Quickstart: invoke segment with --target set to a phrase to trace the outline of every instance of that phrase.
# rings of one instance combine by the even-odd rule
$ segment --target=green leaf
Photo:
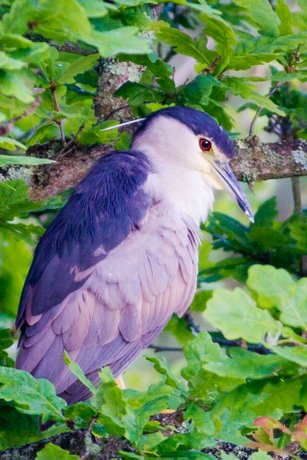
[[[158,102],[163,101],[164,95],[161,91],[157,91],[157,89],[134,82],[125,82],[114,94],[115,97],[122,97],[128,100],[130,105],[134,107],[142,105],[145,102]]]
[[[280,116],[284,116],[286,115],[285,111],[281,109],[267,96],[262,95],[253,93],[255,94],[250,95],[249,99],[255,103],[258,107],[269,110],[270,112],[278,114]]]
[[[73,421],[74,429],[84,429],[88,428],[89,424],[96,414],[96,411],[90,405],[88,402],[80,402],[74,404],[67,407],[64,411],[65,418]]]
[[[12,58],[2,51],[0,51],[0,69],[4,69],[10,71],[15,71],[20,69],[26,66],[26,63],[21,60],[19,60]]]
[[[95,386],[93,384],[85,375],[83,371],[79,365],[75,362],[71,361],[69,355],[65,350],[64,352],[64,361],[65,363],[69,368],[72,374],[85,386],[94,394],[95,394],[96,390]]]
[[[109,57],[121,53],[145,54],[150,52],[149,44],[146,39],[137,36],[138,30],[136,27],[130,26],[123,27],[109,31],[100,32],[95,30],[91,32],[91,37],[85,41],[91,45],[95,46],[98,50],[102,57]]]
[[[169,369],[165,360],[161,360],[153,356],[147,356],[146,359],[154,364],[154,367],[157,372],[162,375],[165,376],[165,380],[166,384],[180,391],[181,392],[185,393],[185,388],[181,382],[173,375],[170,369]]]
[[[292,21],[292,13],[289,8],[285,0],[277,0],[277,2],[275,6],[275,11],[278,16],[280,21],[279,30],[280,34],[286,35],[288,34],[292,34],[293,32],[291,25]]]
[[[277,202],[275,197],[273,197],[260,205],[254,217],[254,226],[263,226],[268,227],[273,226],[273,223],[278,214],[277,207]]]
[[[208,302],[204,315],[205,319],[211,323],[215,327],[219,329],[227,339],[234,340],[242,338],[252,343],[264,342],[264,338],[267,333],[276,334],[281,328],[268,311],[264,311],[258,308],[253,300],[240,288],[236,288],[232,292],[222,289],[216,289],[213,294],[212,298]]]
[[[2,384],[0,388],[0,399],[10,402],[11,401],[15,403],[17,409],[21,412],[27,414],[35,414],[42,415],[45,420],[50,417],[55,420],[60,421],[65,421],[61,411],[66,407],[66,402],[61,398],[56,395],[54,386],[47,379],[36,379],[31,375],[25,371],[12,368],[0,367],[0,383]]]
[[[0,310],[13,316],[14,317],[16,313],[19,302],[22,289],[31,261],[32,255],[27,246],[23,241],[17,241],[7,232],[3,232],[0,226]],[[2,365],[6,365],[3,361]]]
[[[277,374],[287,363],[286,361],[275,355],[260,355],[250,351],[238,348],[229,348],[229,356],[223,354],[217,359],[213,361],[210,360],[204,367],[209,371],[222,377],[237,379],[263,379]]]
[[[197,105],[201,106],[205,106],[208,104],[209,100],[213,87],[217,86],[221,86],[221,84],[218,80],[213,77],[209,75],[207,76],[202,75],[196,77],[192,82],[184,86],[178,96],[181,101],[185,103]]]
[[[16,147],[18,147],[24,150],[26,150],[26,148],[23,144],[19,142],[15,139],[4,136],[0,136],[0,148],[8,150],[16,150]],[[3,164],[5,164],[5,161],[7,157],[10,158],[9,156],[5,155],[0,155],[0,165]]]
[[[118,386],[111,372],[108,368],[103,368],[99,373],[101,380],[94,395],[91,399],[92,404],[95,409],[99,411],[98,423],[102,423],[109,433],[110,434],[114,434],[118,436],[123,436],[125,433],[125,427],[121,417],[127,413],[126,402],[123,396],[123,392]]]
[[[22,156],[0,155],[0,166],[14,164],[26,165],[33,166],[45,164],[53,164],[57,162],[46,158],[39,158],[28,156]],[[0,139],[0,144],[1,142],[1,137]]]
[[[56,435],[64,431],[63,425],[60,427],[55,425],[46,431],[42,432],[39,428],[39,417],[20,413],[8,403],[4,403],[0,405],[0,451],[1,451],[11,448],[33,443],[50,436]]]
[[[173,47],[175,51],[179,54],[190,56],[194,58],[199,62],[205,64],[209,64],[211,58],[212,60],[217,53],[210,51],[206,48],[207,39],[202,35],[196,42],[187,34],[175,28],[171,28],[169,24],[165,22],[161,21],[156,21],[152,26],[152,27],[156,33],[157,38],[163,42]]]
[[[227,215],[218,212],[210,213],[205,229],[211,233],[213,237],[214,244],[214,248],[219,248],[221,247],[225,250],[235,250],[239,252],[243,251],[252,252],[253,247],[248,240],[247,233],[248,235],[248,227],[245,226],[238,221]]]
[[[218,54],[219,61],[214,70],[214,74],[218,74],[222,72],[227,66],[229,62],[234,51],[234,48],[237,42],[235,34],[230,24],[223,20],[222,18],[209,14],[201,13],[200,18],[206,25],[204,32],[207,35],[213,38],[217,42],[216,51]]]
[[[80,458],[79,456],[70,454],[67,450],[62,449],[62,448],[51,443],[48,443],[43,449],[38,452],[35,458],[37,460],[79,460]]]
[[[30,79],[21,71],[10,72],[8,71],[2,71],[0,74],[0,90],[4,95],[8,96],[12,96],[27,104],[33,102],[34,99],[30,85]]]
[[[263,451],[253,452],[250,458],[252,460],[270,460],[273,458],[265,452]]]
[[[307,214],[301,214],[295,215],[290,218],[290,223],[289,221],[288,228],[290,229],[290,233],[291,237],[295,240],[297,248],[302,251],[305,251],[307,246]]]
[[[283,323],[292,326],[307,329],[307,279],[302,279],[296,282],[286,270],[282,269],[277,269],[271,266],[255,265],[249,269],[249,275],[247,284],[249,288],[256,292],[258,297],[258,301],[261,306],[268,308],[277,307],[281,314],[280,318]]]
[[[61,42],[82,40],[86,41],[89,37],[91,33],[91,26],[84,10],[78,1],[74,0],[66,0],[64,4],[61,0],[15,0],[8,14],[5,15],[3,21],[4,30],[8,33],[23,34],[30,31],[42,35],[47,38],[58,40]]]
[[[244,9],[246,15],[249,19],[252,24],[256,24],[262,34],[267,35],[278,36],[278,18],[268,0],[234,0],[234,3]]]
[[[78,1],[81,5],[89,18],[95,18],[104,17],[108,12],[108,5],[105,3],[98,0],[78,0]]]
[[[65,68],[63,72],[57,80],[57,84],[66,84],[75,82],[75,77],[79,74],[81,74],[88,70],[92,69],[99,58],[99,54],[91,54],[93,55],[84,56],[80,57],[73,61],[70,65]]]
[[[13,361],[5,350],[10,347],[13,343],[11,333],[9,329],[4,329],[0,328],[0,366],[12,367],[14,363]]]
[[[275,353],[284,358],[290,361],[292,361],[296,363],[306,369],[307,367],[307,345],[301,345],[297,346],[280,346],[272,347],[272,349]]]

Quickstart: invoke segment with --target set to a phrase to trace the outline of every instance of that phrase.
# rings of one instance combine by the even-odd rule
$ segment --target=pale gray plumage
[[[174,107],[157,113],[146,120],[134,139],[131,152],[115,152],[102,159],[79,185],[71,199],[49,228],[39,244],[23,291],[17,323],[22,329],[17,366],[30,372],[36,377],[45,377],[53,382],[58,393],[70,403],[82,400],[89,396],[89,392],[71,373],[63,360],[64,349],[76,361],[95,385],[98,381],[98,370],[108,364],[115,375],[121,373],[164,327],[173,313],[183,315],[192,301],[196,288],[198,253],[200,238],[199,224],[205,219],[213,203],[213,188],[220,188],[221,180],[210,160],[201,155],[198,131],[209,138],[215,148],[219,162],[232,154],[232,146],[225,132],[207,115],[194,110]],[[250,213],[245,197],[236,184],[234,192]]]

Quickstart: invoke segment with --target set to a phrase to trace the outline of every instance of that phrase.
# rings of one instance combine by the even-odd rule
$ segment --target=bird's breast
[[[207,219],[208,213],[212,208],[214,199],[212,187],[205,182],[204,177],[200,172],[186,170],[181,167],[172,167],[171,170],[166,170],[150,174],[144,186],[145,191],[152,196],[154,202],[160,203],[161,208],[164,208],[164,213],[171,213],[180,220],[186,217],[192,220],[198,226]]]

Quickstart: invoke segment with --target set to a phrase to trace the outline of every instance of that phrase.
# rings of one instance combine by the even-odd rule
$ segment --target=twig
[[[259,107],[256,112],[251,122],[249,132],[249,136],[252,136],[253,134],[253,129],[256,121],[259,115],[263,108],[261,107]],[[270,90],[266,96],[267,97],[271,97],[276,91],[283,83],[281,82],[277,82],[274,87]]]
[[[107,120],[113,115],[118,112],[122,110],[129,109],[130,107],[129,105],[125,105],[120,107],[119,107],[113,110],[103,117],[102,121],[106,121]]]
[[[155,350],[153,351],[156,352],[182,352],[184,348],[180,347],[160,346],[159,345],[151,344],[150,344],[147,348]]]
[[[14,124],[31,114],[41,103],[42,102],[41,98],[38,97],[26,110],[19,115],[11,119],[1,126],[0,127],[0,135],[4,135],[8,133],[12,128]]]
[[[97,50],[93,50],[81,48],[79,45],[77,45],[67,42],[63,45],[59,45],[52,41],[49,41],[49,44],[57,49],[58,51],[63,52],[67,52],[80,55],[86,56],[94,54],[97,54]]]
[[[212,340],[215,343],[227,348],[228,347],[244,348],[244,349],[263,355],[271,354],[271,351],[261,344],[247,344],[249,345],[244,344],[244,347],[242,347],[242,340],[228,340],[224,338],[216,337],[211,336]],[[166,352],[182,352],[183,348],[181,347],[163,346],[152,344],[147,347],[148,348],[153,349],[155,353]]]
[[[187,324],[187,325],[190,329],[193,334],[196,335],[201,332],[201,330],[200,326],[196,325],[194,319],[189,311],[183,316],[183,317]]]
[[[292,185],[292,189],[294,204],[294,211],[295,213],[300,212],[302,207],[301,194],[299,177],[292,177],[291,180]]]
[[[91,454],[90,449],[87,448],[92,445],[91,437],[91,433],[93,426],[96,422],[97,421],[97,417],[93,417],[93,418],[90,422],[87,428],[84,432],[85,450],[80,456],[80,460],[84,460],[88,458]],[[87,442],[87,438],[89,441],[91,442]]]
[[[50,88],[54,104],[54,110],[60,113],[61,111],[57,96],[56,89],[57,88],[55,84],[51,83]],[[55,120],[55,121],[58,125],[60,130],[61,138],[62,142],[64,146],[66,145],[65,132],[64,134],[63,120],[61,119],[59,120]]]

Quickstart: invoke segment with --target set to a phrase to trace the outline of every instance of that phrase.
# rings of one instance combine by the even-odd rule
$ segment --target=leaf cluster
[[[230,276],[241,282],[246,282],[248,268],[255,263],[269,264],[279,268],[283,268],[299,276],[301,269],[301,260],[304,255],[307,244],[307,215],[305,211],[293,215],[283,222],[276,220],[278,214],[276,206],[276,200],[274,197],[261,204],[255,216],[255,223],[247,227],[231,217],[221,213],[213,212],[204,227],[207,232],[211,234],[214,249],[222,249],[225,256],[219,262],[199,271],[199,282],[212,282]],[[227,258],[225,253],[231,253]]]
[[[78,142],[88,144],[114,141],[116,133],[105,135],[94,110],[95,96],[99,84],[100,58],[118,57],[118,72],[124,72],[131,62],[142,65],[116,93],[118,97],[125,98],[138,117],[162,107],[174,104],[191,106],[208,112],[228,130],[234,125],[228,101],[230,93],[238,98],[241,111],[250,108],[269,117],[269,129],[281,131],[281,119],[287,118],[290,125],[285,131],[304,137],[306,128],[302,120],[305,113],[305,99],[299,85],[306,80],[306,3],[299,0],[293,12],[285,0],[278,0],[274,7],[266,0],[248,2],[237,0],[231,4],[211,0],[190,2],[183,0],[164,5],[160,21],[155,21],[152,10],[147,1],[132,1],[118,0],[114,3],[90,0],[48,1],[16,0],[0,4],[0,146],[8,154],[0,155],[0,165],[17,163],[32,165],[46,163],[49,159],[26,158],[18,154],[29,146],[55,139],[73,138]],[[177,87],[174,77],[174,68],[171,59],[177,53],[194,59],[195,79]],[[252,68],[264,64],[269,68],[265,77],[249,77]],[[264,83],[271,87],[269,94],[264,94],[262,88]],[[67,10],[74,12],[67,18]],[[111,114],[103,114],[108,121]],[[16,148],[18,155],[10,155]]]

